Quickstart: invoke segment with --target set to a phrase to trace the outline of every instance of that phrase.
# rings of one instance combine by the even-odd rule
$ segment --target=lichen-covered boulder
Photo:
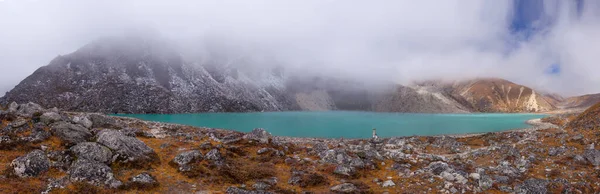
[[[198,161],[202,159],[202,154],[200,151],[196,150],[192,150],[190,151],[182,152],[175,157],[172,162],[178,165],[186,165],[192,162]]]
[[[583,157],[594,166],[600,166],[600,150],[590,149],[588,149],[584,151]]]
[[[117,124],[117,121],[113,118],[109,116],[98,114],[91,114],[88,116],[91,121],[92,121],[92,128],[111,128],[118,129],[122,128]]]
[[[85,128],[79,125],[77,125],[65,122],[58,122],[56,123],[55,123],[51,126],[51,130],[52,134],[56,136],[60,139],[66,144],[75,144],[88,141],[92,138],[92,134]]]
[[[269,143],[269,139],[273,136],[265,130],[261,128],[257,128],[255,129],[249,133],[244,135],[243,138],[244,139],[258,141],[256,142],[262,143],[264,144]]]
[[[75,116],[74,118],[73,116],[72,122],[79,124],[89,129],[92,128],[93,124],[91,120],[84,116]]]
[[[116,130],[106,129],[99,132],[98,135],[97,142],[111,149],[115,156],[114,158],[124,163],[141,164],[150,163],[155,161],[158,159],[156,154],[152,148],[148,147],[145,143],[134,137],[124,135],[122,132]]]
[[[101,186],[108,186],[112,188],[116,188],[122,185],[122,182],[115,178],[112,169],[108,166],[106,164],[88,160],[86,159],[79,159],[73,163],[69,170],[69,174],[70,180],[74,182],[83,181],[96,185]]]
[[[32,102],[28,102],[30,103],[22,104],[18,105],[18,108],[16,112],[19,115],[25,117],[32,117],[34,113],[38,112],[42,112],[46,110],[41,106],[38,104]],[[9,107],[9,109],[11,108],[13,107]]]
[[[214,161],[219,161],[223,160],[223,158],[221,154],[218,149],[213,149],[207,153],[205,157],[206,159]]]
[[[130,187],[135,187],[141,189],[148,189],[153,188],[158,186],[159,184],[155,177],[154,177],[150,174],[146,172],[144,172],[142,173],[130,178],[129,180],[130,182],[128,183]]]
[[[540,179],[529,179],[525,181],[515,189],[515,193],[520,194],[530,194],[547,193],[547,186],[549,183],[549,181]]]
[[[45,112],[47,113],[43,113],[40,117],[40,121],[46,124],[49,124],[60,121],[62,119],[60,114],[55,112]]]
[[[112,153],[110,149],[97,143],[93,142],[82,142],[70,148],[71,153],[73,153],[76,157],[81,159],[85,159],[102,163],[110,164],[110,163],[112,159]]]
[[[32,177],[37,176],[42,173],[48,171],[50,167],[50,163],[48,158],[45,153],[41,150],[34,150],[26,155],[17,158],[11,162],[11,167],[13,168],[15,175],[16,175],[22,178],[27,177]]]

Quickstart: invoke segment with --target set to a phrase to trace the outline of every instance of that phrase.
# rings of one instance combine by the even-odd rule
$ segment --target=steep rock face
[[[478,112],[540,112],[552,110],[556,108],[542,95],[536,92],[532,89],[525,86],[519,85],[503,79],[477,79],[469,81],[459,82],[452,85],[452,95],[455,96],[464,98],[468,105]]]
[[[87,45],[71,54],[57,57],[47,65],[37,70],[4,96],[1,101],[5,103],[14,101],[19,102],[36,102],[46,107],[58,107],[68,110],[92,112],[127,113],[163,113],[186,112],[234,112],[266,110],[270,111],[287,110],[292,105],[286,104],[280,104],[281,100],[276,99],[281,96],[281,92],[278,88],[268,85],[259,85],[241,75],[233,76],[225,72],[220,74],[207,72],[205,68],[197,64],[185,62],[180,55],[168,44],[154,37],[121,37],[102,39]]]

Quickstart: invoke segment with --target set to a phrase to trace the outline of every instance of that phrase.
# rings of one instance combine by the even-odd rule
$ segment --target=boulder
[[[235,187],[228,187],[225,193],[228,194],[272,194],[271,192],[263,191],[251,191]]]
[[[214,161],[219,161],[223,160],[223,156],[222,158],[221,154],[218,149],[213,149],[207,153],[205,157],[206,159]]]
[[[49,138],[51,135],[49,132],[40,127],[37,127],[37,126],[32,129],[31,133],[26,139],[28,142],[37,143],[41,142]]]
[[[112,157],[112,153],[110,149],[97,143],[93,142],[82,142],[70,148],[70,151],[78,158],[82,159],[86,159],[92,161],[108,164],[112,163],[111,162]]]
[[[588,149],[584,151],[583,157],[594,166],[600,166],[600,150],[590,149]]]
[[[129,185],[135,187],[145,189],[153,188],[158,186],[159,184],[157,180],[150,174],[146,172],[144,172],[142,173],[130,178],[129,181]]]
[[[60,114],[55,112],[45,112],[47,113],[43,113],[40,117],[40,121],[46,124],[49,124],[60,121],[62,118]]]
[[[438,161],[430,163],[428,167],[425,168],[430,172],[435,175],[439,175],[443,172],[450,170],[450,168],[448,164],[440,161]]]
[[[265,130],[261,128],[257,128],[255,129],[249,133],[244,135],[243,138],[244,139],[257,141],[264,144],[269,143],[269,139],[273,136]]]
[[[106,129],[99,132],[98,135],[97,142],[111,149],[114,155],[113,159],[116,159],[124,163],[143,164],[156,161],[158,158],[156,154],[153,149],[149,147],[143,142],[134,137],[126,136],[122,132],[110,129]]]
[[[317,153],[321,153],[322,152],[330,149],[327,143],[323,142],[319,142],[314,144],[312,149]]]
[[[267,190],[272,187],[271,186],[271,185],[261,181],[259,181],[252,185],[253,188],[257,190]]]
[[[358,192],[358,189],[354,184],[350,183],[344,183],[342,184],[336,185],[330,188],[331,193],[332,192],[339,193],[354,193]]]
[[[383,181],[382,187],[386,188],[388,187],[392,187],[396,186],[394,182],[392,180],[388,180],[384,182]]]
[[[357,172],[351,166],[343,165],[339,165],[335,168],[334,173],[335,174],[347,176],[352,176]]]
[[[19,107],[19,105],[15,102],[13,102],[9,104],[8,108],[8,112],[15,113],[16,113]]]
[[[201,161],[203,157],[201,152],[196,150],[193,150],[189,151],[183,152],[175,156],[175,157],[171,162],[171,163],[176,165],[179,167],[179,171],[183,171],[182,172],[191,170],[191,168],[187,165],[189,164],[197,161]]]
[[[15,175],[16,175],[22,178],[27,177],[33,177],[38,175],[49,170],[50,166],[49,160],[45,153],[41,150],[34,150],[26,155],[17,158],[11,162],[11,167],[13,168]]]
[[[103,186],[108,186],[112,188],[116,188],[122,185],[122,182],[115,178],[111,168],[105,164],[84,159],[79,159],[73,163],[69,170],[69,176],[71,181],[75,182],[84,181],[94,185]]]
[[[79,124],[89,129],[92,128],[93,123],[91,123],[93,122],[86,117],[84,116],[76,116],[74,117],[73,117],[72,121],[77,124]]]
[[[54,123],[51,127],[51,130],[52,134],[56,136],[62,140],[65,144],[75,144],[88,141],[91,139],[92,135],[87,129],[81,126],[69,123],[63,122],[56,122],[58,123]]]
[[[109,116],[98,114],[90,114],[88,116],[92,123],[92,128],[107,128],[120,129],[120,127],[115,119]]]
[[[327,163],[344,164],[350,164],[352,160],[352,157],[351,157],[347,154],[345,150],[341,149],[331,149],[333,150],[328,150],[320,153],[319,156],[323,162]]]
[[[27,103],[18,105],[17,114],[24,117],[32,117],[34,113],[39,112],[44,112],[45,110],[43,107],[35,103],[31,102]],[[10,106],[9,109],[11,108]]]

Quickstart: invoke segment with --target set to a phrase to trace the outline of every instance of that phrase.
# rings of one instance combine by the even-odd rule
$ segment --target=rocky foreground
[[[515,131],[460,137],[441,136],[435,137],[407,137],[376,139],[321,139],[276,137],[261,129],[247,133],[160,123],[88,113],[62,112],[56,109],[45,109],[35,103],[19,104],[13,103],[0,110],[0,193],[230,193],[596,193],[600,192],[600,152],[595,144],[600,140],[598,111],[588,111],[580,116],[559,116],[543,120],[555,124],[559,127],[540,130]],[[579,123],[585,127],[579,127],[570,123]]]

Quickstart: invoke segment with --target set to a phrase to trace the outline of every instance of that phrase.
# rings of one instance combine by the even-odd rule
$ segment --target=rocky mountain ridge
[[[600,98],[587,98],[579,103],[576,98],[564,100],[560,97],[541,94],[528,87],[500,79],[492,78],[452,82],[432,81],[405,86],[392,83],[382,83],[376,84],[341,78],[311,75],[305,75],[300,72],[289,72],[278,63],[262,65],[251,60],[231,59],[225,54],[220,53],[197,60],[192,60],[180,53],[176,47],[161,39],[153,36],[141,36],[139,37],[113,37],[97,40],[70,54],[56,57],[49,65],[40,68],[0,99],[0,103],[5,105],[14,101],[20,103],[34,102],[49,107],[56,107],[71,111],[114,113],[174,113],[219,112],[285,111],[294,110],[347,110],[393,112],[436,113],[497,112],[544,112],[572,106],[582,107],[589,106]]]

